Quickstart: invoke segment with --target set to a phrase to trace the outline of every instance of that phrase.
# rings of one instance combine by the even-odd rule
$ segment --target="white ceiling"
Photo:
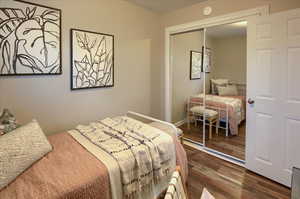
[[[220,38],[236,36],[245,36],[247,33],[247,22],[243,21],[245,22],[241,22],[229,24],[217,26],[207,28],[207,35],[212,38]]]
[[[163,12],[170,11],[181,8],[198,3],[203,2],[208,0],[124,0],[126,1],[134,3],[140,6],[144,7],[153,11],[162,13]]]

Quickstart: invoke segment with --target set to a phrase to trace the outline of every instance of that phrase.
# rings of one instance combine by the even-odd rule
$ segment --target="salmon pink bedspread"
[[[110,199],[111,197],[109,175],[108,171],[104,164],[85,149],[67,133],[61,133],[49,137],[49,140],[53,147],[53,151],[48,154],[28,169],[16,179],[16,180],[0,191],[0,199],[27,199],[31,198],[38,199],[54,199],[58,198],[75,199],[89,198]],[[182,146],[175,140],[176,150],[176,157],[180,167],[187,169],[186,160],[186,155]]]
[[[246,111],[246,107],[245,96],[226,96],[210,95],[206,95],[206,105],[210,108],[214,107],[217,111],[219,107],[220,108],[223,109],[220,113],[221,120],[227,121],[226,120],[226,110],[225,112],[227,106],[228,108],[228,113],[229,127],[231,135],[238,135],[238,127],[241,122],[245,120]],[[189,106],[190,108],[200,103],[201,104],[203,103],[203,99],[204,95],[200,93],[200,95],[190,97]]]
[[[51,136],[48,138],[53,147],[53,151],[49,153],[43,158],[27,170],[12,183],[7,187],[0,191],[0,199],[27,199],[31,198],[38,199],[63,198],[73,199],[86,198],[97,198],[110,199],[110,186],[108,172],[104,164],[98,160],[78,143],[67,133],[62,133]]]

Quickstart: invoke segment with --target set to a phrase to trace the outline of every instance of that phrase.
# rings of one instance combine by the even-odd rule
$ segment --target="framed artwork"
[[[58,75],[62,74],[61,59],[61,11],[62,10],[19,0],[14,0],[1,3],[3,6],[0,7],[0,76],[36,75]]]
[[[204,51],[204,47],[202,47],[202,63],[203,69],[202,67],[202,72],[210,73],[211,72],[212,62],[212,50],[210,48],[206,48],[205,53]]]
[[[114,36],[112,35],[82,30],[76,29],[71,29],[71,90],[84,89],[94,88],[113,87],[114,85]]]
[[[202,60],[202,53],[197,51],[190,51],[190,80],[194,80],[202,78],[201,77]]]

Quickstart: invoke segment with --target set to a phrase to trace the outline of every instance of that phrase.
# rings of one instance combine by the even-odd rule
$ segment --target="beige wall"
[[[152,70],[156,64],[161,64],[159,50],[159,16],[151,12],[122,0],[91,0],[87,1],[77,0],[55,0],[47,1],[37,0],[31,1],[62,9],[62,59],[63,75],[56,76],[24,77],[0,77],[0,108],[5,107],[9,108],[14,112],[21,123],[29,122],[33,117],[38,120],[47,134],[63,131],[71,128],[80,123],[84,123],[105,117],[123,114],[128,110],[136,111],[147,114],[151,114],[151,92],[156,89],[151,88],[151,72],[157,73]],[[111,88],[74,91],[70,92],[70,39],[69,35],[70,28],[76,28],[99,32],[107,33],[115,35],[115,86]],[[4,2],[1,0],[1,7]]]
[[[211,78],[225,78],[237,83],[246,83],[247,56],[247,39],[246,35],[244,36],[239,36],[219,38],[213,40],[214,46],[212,50],[214,58],[213,61],[213,66],[211,74]]]
[[[203,19],[216,16],[227,14],[238,11],[259,7],[260,6],[269,5],[271,14],[272,13],[292,9],[300,7],[300,0],[239,0],[208,0],[208,1],[190,6],[170,12],[161,15],[161,26],[163,31],[167,27],[181,24]],[[163,93],[160,100],[156,101],[161,103],[153,106],[161,107],[159,115],[164,118],[164,110],[165,105],[164,90],[164,81],[165,73],[164,63],[162,60],[162,64],[153,67],[160,67],[159,69],[155,69],[156,72],[163,75],[158,76],[154,77],[154,82],[158,82],[162,83],[156,87]],[[203,16],[203,8],[207,6],[211,6],[213,10],[212,15],[208,16]],[[164,49],[164,32],[159,36],[163,39],[161,43],[161,49]],[[162,58],[160,59],[164,60],[164,51],[162,51]],[[157,79],[161,77],[164,79]]]

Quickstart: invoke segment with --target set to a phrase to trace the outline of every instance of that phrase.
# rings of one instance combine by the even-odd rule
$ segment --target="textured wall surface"
[[[246,83],[247,58],[247,36],[236,36],[234,37],[228,37],[215,39],[213,40],[214,46],[213,50],[214,58],[213,68],[211,74],[212,78],[225,78],[237,83]]]

